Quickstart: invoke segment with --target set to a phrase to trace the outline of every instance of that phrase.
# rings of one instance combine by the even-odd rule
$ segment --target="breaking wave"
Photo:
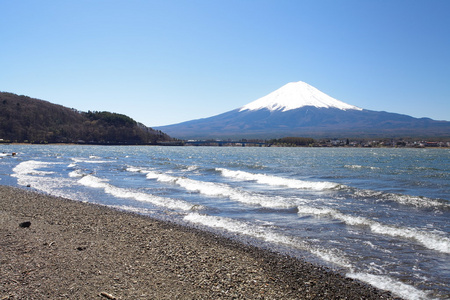
[[[56,163],[46,162],[30,160],[31,161],[20,162],[17,166],[13,168],[13,172],[15,172],[14,176],[19,178],[24,175],[32,175],[43,176],[53,174],[55,173],[52,171],[45,171],[39,170],[37,169],[45,168],[51,165],[58,164]]]
[[[243,171],[235,171],[222,168],[215,168],[225,177],[246,181],[254,181],[260,184],[265,184],[271,186],[282,186],[294,189],[306,189],[318,191],[327,190],[348,190],[353,196],[360,197],[368,197],[375,198],[380,201],[394,201],[403,205],[413,206],[421,208],[433,208],[450,209],[450,203],[443,200],[428,198],[428,197],[399,194],[353,188],[348,186],[336,183],[324,181],[315,182],[281,177],[271,175],[250,173]],[[353,168],[358,168],[363,166],[350,166]]]
[[[266,242],[287,245],[299,249],[308,251],[324,261],[326,261],[335,265],[346,268],[352,268],[352,266],[342,254],[336,253],[337,249],[325,249],[315,248],[303,241],[274,232],[269,230],[265,227],[254,225],[244,222],[229,218],[215,216],[205,215],[197,213],[188,213],[183,220],[193,223],[201,224],[213,228],[218,228],[230,232],[250,236]]]
[[[147,170],[143,170],[131,167],[126,170],[133,172],[141,172],[145,174],[148,179],[154,179],[161,182],[177,185],[189,191],[193,191],[207,196],[222,197],[226,197],[234,201],[253,205],[257,205],[268,208],[279,209],[286,209],[295,207],[296,205],[287,199],[282,197],[270,197],[254,193],[251,193],[233,188],[225,184],[195,180],[184,177],[174,176],[163,173]]]
[[[362,217],[347,215],[342,213],[335,209],[325,208],[317,208],[305,206],[298,206],[298,214],[304,214],[320,216],[328,216],[342,221],[346,224],[354,226],[368,226],[372,232],[383,235],[394,237],[398,237],[415,240],[427,248],[432,250],[436,250],[445,253],[450,253],[450,238],[444,236],[436,233],[427,232],[412,228],[405,228],[387,225]]]
[[[420,208],[436,208],[440,209],[449,210],[450,208],[450,203],[444,200],[437,199],[433,199],[428,197],[420,196],[415,196],[402,194],[388,193],[383,192],[364,189],[360,189],[350,188],[350,190],[354,196],[358,197],[367,198],[374,198],[378,201],[391,201],[396,202],[403,205],[412,206]]]
[[[256,181],[257,183],[270,185],[273,186],[283,186],[296,189],[305,189],[321,191],[322,190],[338,189],[344,186],[339,184],[331,182],[321,181],[317,182],[286,178],[263,174],[259,174],[251,173],[243,171],[235,171],[222,168],[216,168],[216,170],[220,172],[225,177],[246,181]]]
[[[345,168],[354,169],[364,169],[377,170],[381,168],[377,167],[367,166],[357,165],[344,165]]]
[[[161,207],[164,207],[175,210],[181,210],[188,211],[194,209],[198,209],[199,206],[180,200],[162,197],[146,193],[132,191],[128,189],[120,188],[112,185],[107,182],[107,180],[96,177],[92,175],[87,175],[80,178],[77,182],[85,186],[103,189],[107,193],[112,195],[116,197],[125,198],[130,198],[139,201],[144,202],[148,202]]]
[[[33,187],[34,189],[56,196],[80,200],[84,202],[84,197],[76,191],[72,191],[66,188],[73,186],[73,182],[70,178],[55,177],[56,172],[52,171],[46,171],[40,169],[50,168],[55,165],[61,164],[61,163],[30,160],[22,162],[12,169],[14,173],[10,176],[17,178],[18,185]]]
[[[389,291],[396,295],[405,299],[416,300],[423,300],[430,299],[427,293],[423,291],[419,290],[412,286],[399,281],[393,279],[388,276],[382,275],[376,275],[365,273],[349,273],[345,275],[348,276],[347,277],[360,280],[380,289]]]

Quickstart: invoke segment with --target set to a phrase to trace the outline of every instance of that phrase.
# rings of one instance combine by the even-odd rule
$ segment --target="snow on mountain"
[[[267,109],[271,111],[280,111],[284,112],[306,106],[312,106],[318,108],[336,108],[342,110],[362,110],[362,109],[335,99],[331,97],[305,82],[300,81],[298,82],[292,82],[287,84],[271,93],[240,108],[239,111]]]

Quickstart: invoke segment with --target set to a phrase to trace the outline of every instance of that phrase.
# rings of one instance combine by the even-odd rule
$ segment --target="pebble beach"
[[[204,231],[154,219],[141,215],[124,212],[102,206],[55,197],[27,190],[0,185],[0,299],[249,299],[397,299],[389,293],[344,276],[335,271],[294,258],[244,244]]]

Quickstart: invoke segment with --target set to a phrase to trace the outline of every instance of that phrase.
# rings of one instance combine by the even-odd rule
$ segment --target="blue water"
[[[333,268],[349,277],[358,279],[407,299],[450,299],[450,149],[385,149],[315,148],[236,148],[214,147],[137,147],[71,146],[37,146],[1,145],[0,150],[0,184],[25,187],[29,184],[33,190],[82,201],[88,201],[212,231],[243,241],[298,257]]]

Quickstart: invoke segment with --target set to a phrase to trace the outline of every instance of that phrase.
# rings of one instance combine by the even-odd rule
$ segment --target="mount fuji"
[[[291,82],[269,94],[240,108],[240,111],[251,110],[255,111],[256,110],[266,109],[272,112],[277,111],[285,112],[290,110],[297,109],[308,106],[319,108],[335,108],[343,110],[348,110],[352,109],[357,110],[363,110],[355,106],[350,105],[335,99],[329,96],[312,86],[300,81],[301,82]]]
[[[289,83],[267,95],[239,108],[208,118],[194,120],[181,123],[154,128],[179,139],[270,138],[276,138],[290,136],[298,136],[320,138],[336,138],[353,137],[376,138],[399,137],[450,137],[450,121],[438,121],[427,118],[415,118],[410,116],[394,113],[366,110],[343,102],[333,98],[302,81]]]

